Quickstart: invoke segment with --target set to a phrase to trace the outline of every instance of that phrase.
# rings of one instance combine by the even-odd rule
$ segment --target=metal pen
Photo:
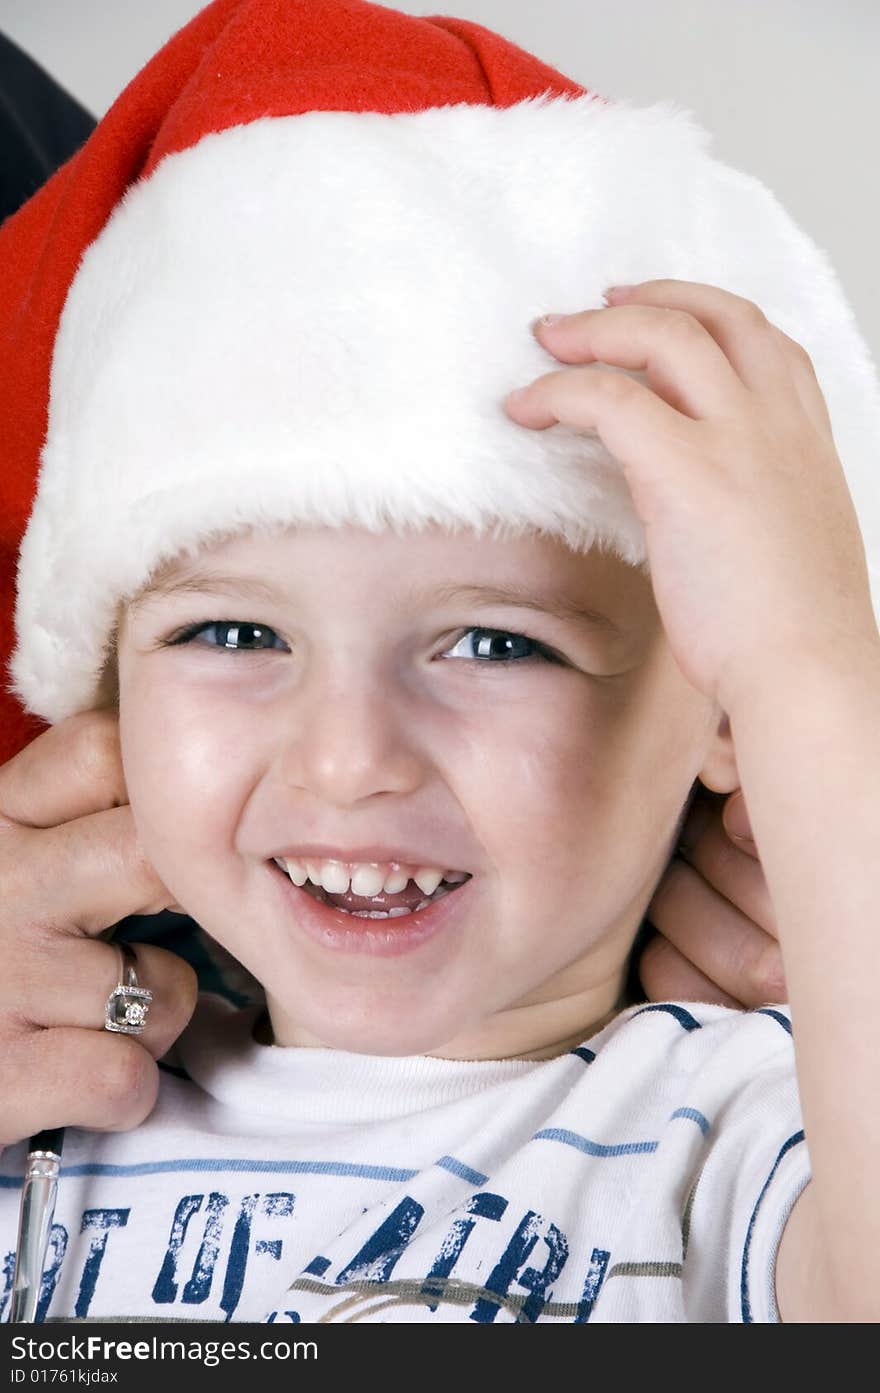
[[[35,1323],[54,1212],[64,1133],[63,1127],[43,1131],[30,1138],[20,1203],[19,1226],[10,1310],[10,1322]]]

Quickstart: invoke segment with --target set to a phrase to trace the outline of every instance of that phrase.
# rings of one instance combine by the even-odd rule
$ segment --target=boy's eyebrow
[[[200,594],[205,591],[225,593],[232,597],[244,597],[260,602],[277,604],[285,598],[277,588],[255,577],[231,576],[214,570],[200,570],[183,576],[153,579],[127,603],[132,612],[154,599],[181,594]]]
[[[438,604],[458,603],[488,606],[495,604],[540,610],[566,621],[574,621],[618,637],[623,637],[623,631],[607,614],[584,605],[565,592],[557,590],[534,592],[526,587],[512,584],[483,586],[450,584],[415,593],[417,602],[431,601]],[[184,594],[198,594],[208,590],[271,604],[289,602],[290,597],[274,586],[252,576],[232,576],[212,570],[201,570],[180,577],[155,580],[128,603],[132,612],[153,598]]]
[[[440,603],[462,602],[466,604],[499,605],[536,609],[567,621],[573,620],[612,634],[617,637],[623,637],[623,631],[609,616],[574,599],[569,593],[557,590],[535,591],[515,584],[485,586],[469,585],[448,585],[432,590],[430,598]]]

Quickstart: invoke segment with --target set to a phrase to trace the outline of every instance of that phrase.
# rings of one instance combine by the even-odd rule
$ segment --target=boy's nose
[[[381,688],[350,684],[343,687],[314,689],[307,698],[298,703],[285,730],[279,758],[279,773],[283,783],[305,789],[324,802],[348,806],[382,793],[407,793],[417,787],[424,777],[425,760],[416,747],[414,731]]]

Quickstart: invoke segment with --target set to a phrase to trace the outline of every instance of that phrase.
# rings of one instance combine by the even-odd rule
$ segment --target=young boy
[[[107,116],[79,159],[9,225],[3,249],[21,279],[10,317],[35,335],[16,407],[16,470],[36,496],[20,549],[13,686],[24,707],[49,722],[117,701],[126,788],[146,855],[174,899],[265,987],[267,1012],[203,999],[144,1124],[126,1135],[69,1129],[42,1306],[48,1318],[429,1322],[876,1319],[880,1222],[871,1166],[880,1128],[872,1090],[880,1051],[872,929],[877,884],[871,849],[880,809],[880,649],[866,561],[878,556],[873,460],[880,399],[864,347],[828,266],[760,185],[717,164],[683,112],[614,108],[475,24],[411,19],[374,5],[220,0],[171,41]],[[628,954],[697,779],[720,792],[743,786],[779,924],[798,1042],[795,1061],[788,1011],[622,1005]],[[3,1231],[12,1247],[22,1147],[4,1152]],[[35,483],[41,401],[51,359],[48,430]],[[112,948],[95,942],[96,996],[105,985]],[[846,799],[859,819],[844,841],[833,812]],[[101,1040],[133,1062],[136,1039]],[[547,306],[575,313],[527,328]]]

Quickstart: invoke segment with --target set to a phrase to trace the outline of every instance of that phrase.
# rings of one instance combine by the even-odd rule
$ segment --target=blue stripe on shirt
[[[682,1007],[669,1003],[651,1003],[634,1012],[634,1017],[649,1012],[662,1012],[670,1014],[686,1031],[690,1031],[701,1028],[701,1024],[698,1020]]]
[[[748,1287],[748,1263],[753,1232],[759,1209],[765,1194],[783,1158],[795,1146],[805,1141],[805,1131],[801,1130],[787,1139],[780,1150],[759,1195],[749,1222],[743,1252],[741,1271],[741,1313],[743,1323],[753,1323]]]
[[[710,1123],[702,1113],[695,1109],[690,1107],[682,1107],[675,1110],[670,1116],[670,1120],[678,1118],[686,1118],[695,1122],[700,1128],[704,1135],[708,1134],[710,1127]]]
[[[545,1128],[535,1133],[532,1139],[545,1139],[561,1142],[591,1156],[605,1157],[654,1152],[659,1144],[656,1140],[652,1141],[627,1142],[609,1145],[598,1143],[566,1129],[556,1128]]]
[[[489,1177],[469,1167],[464,1163],[449,1155],[444,1155],[435,1162],[437,1166],[447,1169],[448,1171],[472,1184],[481,1186],[487,1183]]]
[[[278,1174],[308,1173],[396,1181],[409,1180],[418,1174],[418,1170],[330,1161],[260,1160],[245,1158],[182,1158],[173,1160],[138,1163],[128,1165],[93,1163],[62,1165],[60,1177],[106,1176],[119,1177],[182,1172],[244,1172]],[[21,1184],[21,1177],[0,1176],[0,1188],[18,1188]]]
[[[789,1019],[781,1012],[768,1007],[756,1008],[755,1014],[763,1014],[770,1017],[778,1022],[786,1031],[790,1035],[792,1035],[792,1028]]]

